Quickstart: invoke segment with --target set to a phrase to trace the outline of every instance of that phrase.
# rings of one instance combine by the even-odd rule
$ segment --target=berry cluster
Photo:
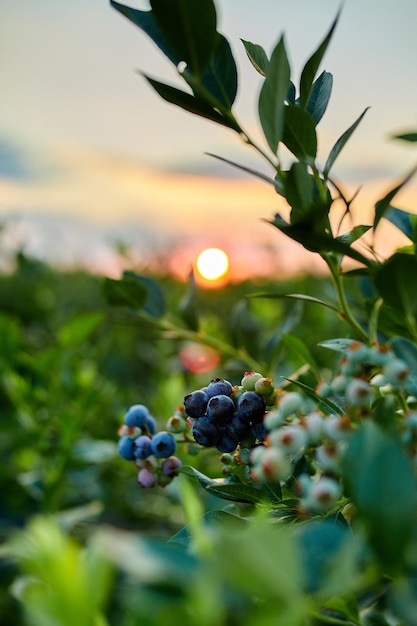
[[[219,378],[213,380],[205,387],[194,391],[184,397],[184,410],[188,418],[188,422],[192,428],[192,433],[196,442],[205,447],[216,447],[220,452],[227,453],[233,452],[241,442],[250,439],[262,441],[267,433],[264,427],[264,416],[268,406],[274,404],[276,397],[276,392],[270,378],[265,378],[260,374],[252,371],[245,373],[240,385],[234,387],[229,381]]]
[[[177,474],[182,464],[179,458],[174,455],[177,445],[176,440],[172,433],[165,431],[156,432],[156,421],[150,414],[148,408],[141,404],[130,406],[124,417],[124,423],[118,431],[120,438],[118,444],[118,450],[121,457],[128,461],[133,461],[138,469],[138,484],[143,488],[149,488],[157,485],[164,486],[170,483]]]
[[[407,382],[410,374],[408,365],[385,346],[368,346],[355,340],[346,346],[337,374],[330,383],[320,382],[315,391],[316,401],[296,391],[281,392],[275,408],[265,415],[264,426],[268,432],[263,445],[254,447],[250,455],[250,474],[253,481],[261,483],[271,483],[285,481],[294,476],[295,469],[302,459],[304,469],[297,473],[294,489],[299,499],[299,510],[308,514],[326,513],[336,506],[343,493],[341,470],[344,452],[348,445],[350,437],[362,420],[372,418],[374,402],[388,393],[398,397],[402,396],[404,403],[398,405],[399,426],[404,443],[416,452],[417,432],[417,413],[413,411],[404,412],[402,406],[410,401],[407,391]],[[334,413],[324,412],[320,399],[338,403],[339,411]]]

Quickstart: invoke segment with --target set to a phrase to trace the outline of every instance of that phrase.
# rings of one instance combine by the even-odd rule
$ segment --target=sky
[[[283,206],[271,186],[211,159],[206,153],[214,153],[269,173],[262,161],[229,130],[189,114],[160,100],[138,73],[138,69],[170,84],[180,84],[172,66],[140,30],[110,7],[108,0],[2,0],[0,4],[0,81],[2,88],[0,115],[0,217],[7,226],[2,249],[15,246],[58,263],[86,263],[94,272],[118,273],[121,245],[129,249],[127,263],[151,264],[152,258],[185,276],[203,246],[223,247],[230,254],[232,271],[239,279],[251,273],[283,275],[295,269],[320,268],[320,263],[283,238],[267,221]],[[256,102],[262,81],[247,60],[240,38],[260,44],[270,53],[284,33],[294,81],[298,81],[302,66],[326,33],[341,5],[341,17],[321,68],[334,74],[334,88],[329,108],[319,126],[319,162],[323,163],[336,139],[369,105],[368,113],[337,161],[333,174],[350,191],[362,187],[354,207],[358,220],[370,215],[370,207],[417,162],[416,145],[391,140],[390,134],[417,128],[416,36],[417,4],[414,0],[381,1],[377,0],[345,0],[343,4],[332,0],[216,0],[218,30],[227,36],[236,59],[240,81],[235,113],[245,128],[261,142]],[[398,197],[398,206],[414,210],[417,187],[415,180]],[[148,10],[147,0],[125,2],[133,7]]]

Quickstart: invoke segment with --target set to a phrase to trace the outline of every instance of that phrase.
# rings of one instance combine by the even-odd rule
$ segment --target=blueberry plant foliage
[[[292,81],[285,40],[282,36],[270,55],[258,44],[242,40],[249,61],[262,78],[257,110],[265,146],[253,139],[233,112],[238,85],[237,69],[229,42],[217,29],[215,5],[212,0],[150,0],[151,10],[137,10],[112,1],[111,5],[148,36],[175,67],[183,89],[144,75],[145,79],[163,100],[232,131],[270,166],[270,176],[221,157],[215,157],[264,180],[289,206],[289,220],[277,213],[270,221],[271,225],[326,261],[334,288],[334,301],[301,294],[263,293],[257,297],[286,298],[328,308],[345,323],[345,337],[325,337],[319,344],[334,354],[333,368],[322,375],[294,334],[284,337],[288,345],[305,355],[306,379],[299,375],[280,377],[268,370],[268,360],[256,361],[247,353],[199,331],[193,277],[181,306],[185,326],[177,326],[159,314],[155,291],[138,276],[127,272],[120,281],[106,279],[103,288],[110,304],[127,306],[142,324],[166,336],[200,341],[217,349],[224,357],[237,358],[245,365],[237,382],[216,376],[203,387],[189,390],[159,433],[146,407],[138,404],[128,410],[120,429],[119,453],[136,467],[141,488],[178,482],[189,525],[174,536],[163,556],[157,555],[171,572],[178,554],[170,545],[181,546],[184,571],[202,571],[207,596],[181,584],[181,575],[172,585],[186,596],[200,623],[297,624],[417,624],[417,482],[417,358],[416,221],[413,214],[395,206],[395,197],[415,172],[411,171],[375,204],[372,224],[353,224],[350,211],[356,195],[348,196],[333,176],[335,162],[367,112],[363,110],[336,140],[323,165],[319,164],[317,130],[332,94],[332,74],[319,70],[340,16],[303,67],[298,85]],[[382,220],[388,220],[407,237],[410,243],[381,261],[371,244],[357,245],[365,234],[372,239]],[[182,450],[201,450],[218,449],[220,477],[214,478],[181,461]],[[228,503],[225,507],[203,513],[184,475],[197,481],[207,493]],[[348,282],[359,278],[362,291],[362,306],[352,307]],[[334,219],[336,204],[344,207],[343,223],[352,224],[344,234]],[[415,131],[396,136],[403,141],[416,142]],[[355,269],[345,270],[345,259],[355,261]],[[108,550],[122,568],[124,563]]]
[[[372,224],[357,224],[341,234],[341,223],[352,223],[351,206],[357,195],[348,196],[332,175],[335,162],[368,111],[364,110],[338,138],[323,164],[319,164],[317,130],[331,97],[333,76],[319,69],[338,22],[339,15],[303,68],[298,85],[292,81],[285,40],[282,36],[270,55],[258,44],[242,40],[250,64],[263,78],[258,100],[258,112],[265,145],[255,142],[233,111],[238,85],[237,69],[229,42],[217,29],[215,5],[212,0],[150,0],[151,10],[136,10],[112,1],[111,5],[145,33],[175,67],[184,88],[168,85],[144,74],[145,79],[163,100],[234,132],[270,166],[270,176],[219,156],[215,157],[263,180],[289,204],[289,221],[276,213],[270,224],[326,261],[333,282],[335,301],[329,302],[303,294],[262,293],[258,297],[285,297],[329,308],[345,322],[345,337],[324,337],[319,345],[335,354],[333,370],[323,377],[305,351],[305,367],[312,375],[275,378],[267,368],[212,337],[199,333],[193,277],[181,308],[186,330],[139,310],[137,318],[163,333],[208,343],[227,357],[239,357],[246,367],[237,382],[214,377],[204,388],[191,389],[168,420],[164,431],[155,435],[131,417],[134,408],[129,409],[120,432],[120,454],[137,465],[141,487],[165,485],[180,473],[195,478],[208,493],[234,504],[234,508],[208,512],[200,524],[189,510],[190,525],[171,539],[199,556],[207,554],[206,543],[224,551],[225,527],[231,524],[239,541],[229,538],[226,552],[239,568],[248,556],[244,542],[254,541],[252,587],[240,581],[241,589],[250,595],[243,602],[250,623],[264,611],[262,623],[417,624],[417,498],[416,479],[417,443],[417,301],[415,285],[417,232],[415,215],[394,205],[395,197],[415,172],[410,172],[375,204]],[[103,285],[112,304],[133,304],[138,311],[152,296],[135,275],[126,274],[121,281],[108,281]],[[407,237],[410,243],[381,261],[372,244],[357,245],[363,235],[374,237],[382,219],[388,220]],[[179,460],[181,447],[196,446],[220,451],[221,478],[212,478]],[[262,588],[253,581],[262,570],[274,543],[278,546],[276,562],[265,567],[271,579]],[[287,604],[275,588],[287,570],[294,586],[288,596],[299,605]],[[348,280],[360,279],[363,307],[352,309]],[[231,566],[220,563],[226,589],[231,583]],[[162,438],[167,451],[155,454],[154,437]],[[344,206],[343,219],[334,225],[335,204]],[[396,136],[407,142],[417,141],[415,131]],[[302,352],[296,336],[287,335],[288,344]],[[257,531],[266,533],[267,542],[261,545],[254,537]],[[355,270],[344,270],[346,258],[355,262]],[[258,522],[253,510],[263,512],[263,522]],[[292,556],[283,547],[283,542],[291,544]],[[182,487],[186,502],[193,497]]]

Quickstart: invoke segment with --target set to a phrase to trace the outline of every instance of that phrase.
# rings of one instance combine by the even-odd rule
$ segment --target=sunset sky
[[[291,245],[261,218],[269,219],[283,207],[273,189],[209,158],[205,152],[215,153],[269,173],[262,162],[230,131],[162,102],[138,74],[137,69],[174,84],[179,81],[172,67],[145,35],[110,7],[108,0],[1,0],[0,78],[2,87],[0,122],[0,217],[8,223],[7,243],[60,262],[87,262],[96,272],[115,272],[113,247],[120,241],[132,246],[132,255],[143,263],[155,253],[164,259],[174,250],[175,268],[184,274],[204,246],[224,247],[231,255],[231,268],[239,278],[250,272],[288,271],[292,267],[311,266],[311,258],[298,254],[299,246]],[[415,145],[390,140],[389,134],[417,128],[416,34],[417,4],[414,0],[397,0],[381,4],[380,0],[345,0],[337,29],[321,68],[334,73],[333,97],[319,129],[319,161],[324,162],[334,142],[368,105],[370,109],[337,163],[333,174],[350,189],[364,186],[354,207],[358,218],[417,162]],[[236,114],[244,126],[260,140],[256,108],[261,81],[247,59],[239,38],[261,44],[269,53],[284,32],[294,79],[297,83],[301,67],[326,33],[341,3],[330,0],[217,0],[218,29],[228,37],[237,61],[240,83]],[[398,206],[415,210],[417,185],[414,180],[398,199]],[[144,10],[150,7],[145,0],[125,3]]]

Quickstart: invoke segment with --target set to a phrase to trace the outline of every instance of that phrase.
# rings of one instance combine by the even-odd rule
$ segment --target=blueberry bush
[[[330,281],[309,282],[305,291],[284,291],[282,283],[253,291],[232,311],[228,332],[202,302],[191,273],[189,285],[173,307],[164,306],[160,283],[129,270],[120,280],[104,279],[102,289],[112,323],[131,324],[142,342],[151,339],[166,346],[166,364],[123,409],[118,425],[118,486],[146,506],[145,494],[159,494],[160,501],[181,503],[184,524],[166,542],[112,521],[74,539],[83,511],[74,516],[37,517],[5,544],[3,556],[20,569],[13,588],[29,624],[180,624],[269,626],[275,624],[297,626],[326,624],[396,626],[417,624],[417,300],[415,294],[417,228],[414,214],[394,206],[395,197],[415,172],[410,172],[375,204],[372,224],[353,224],[350,205],[355,201],[332,176],[335,162],[367,112],[363,111],[339,137],[321,166],[318,156],[317,130],[332,93],[332,74],[319,70],[339,16],[303,67],[298,85],[293,81],[283,36],[269,56],[259,44],[242,41],[249,61],[263,79],[257,103],[265,146],[252,139],[234,113],[238,74],[229,41],[217,31],[215,6],[212,0],[151,0],[151,10],[142,11],[111,1],[112,6],[148,35],[177,70],[184,89],[144,77],[162,99],[234,132],[270,167],[271,175],[216,157],[263,179],[289,205],[289,221],[276,213],[270,225],[326,261]],[[220,359],[215,373],[177,371],[173,357],[182,346],[193,343],[216,351]],[[388,220],[408,238],[409,244],[381,260],[371,244],[361,245],[364,234],[371,242],[382,220]],[[414,143],[417,134],[412,130],[397,139]],[[336,204],[344,206],[343,219],[335,222]],[[65,585],[61,573],[71,571],[71,585]]]

